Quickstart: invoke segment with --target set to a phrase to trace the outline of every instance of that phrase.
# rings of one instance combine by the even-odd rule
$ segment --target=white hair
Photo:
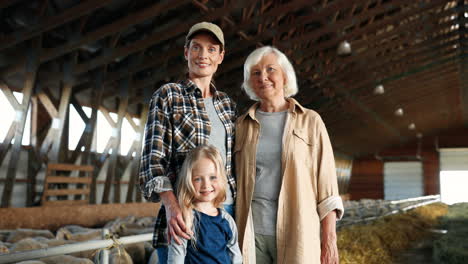
[[[276,48],[271,46],[264,46],[253,51],[247,58],[244,64],[244,79],[242,87],[250,98],[251,99],[256,101],[260,100],[254,91],[250,84],[250,75],[251,69],[254,65],[258,64],[261,59],[265,56],[272,53],[276,55],[279,64],[283,71],[286,76],[287,82],[284,88],[284,96],[287,98],[294,96],[298,91],[296,76],[294,69],[291,63],[286,56],[286,55]]]

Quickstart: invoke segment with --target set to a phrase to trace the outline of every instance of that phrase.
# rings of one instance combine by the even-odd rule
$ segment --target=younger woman
[[[242,258],[238,244],[236,224],[233,219],[222,207],[223,202],[226,198],[226,182],[227,180],[223,162],[220,154],[214,146],[208,145],[203,145],[194,149],[187,156],[182,166],[180,174],[177,181],[178,199],[179,203],[187,229],[191,231],[192,237],[190,241],[183,239],[182,246],[172,241],[169,246],[168,259],[168,263],[198,263],[202,264],[217,263],[242,263]]]

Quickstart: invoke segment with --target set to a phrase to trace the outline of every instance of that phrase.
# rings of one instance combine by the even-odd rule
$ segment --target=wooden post
[[[468,11],[466,3],[462,0],[458,0],[457,7],[460,11],[458,13],[459,37],[460,53],[459,74],[460,92],[461,104],[462,112],[461,110],[462,121],[465,127],[468,127],[468,75],[468,61],[466,57],[468,48],[467,40],[468,26],[467,28],[468,19],[466,15]]]
[[[133,201],[133,194],[135,187],[138,183],[138,172],[141,155],[141,151],[145,126],[145,125],[149,110],[149,104],[144,102],[141,112],[140,118],[140,122],[137,133],[138,137],[134,143],[135,148],[134,146],[133,150],[136,154],[132,162],[133,164],[130,177],[126,201],[128,203]]]
[[[38,53],[39,41],[37,41],[34,48],[30,49],[25,71],[25,82],[23,90],[23,95],[22,102],[19,109],[16,110],[16,122],[17,124],[15,130],[14,143],[11,152],[10,160],[8,163],[6,179],[2,196],[1,207],[9,207],[11,202],[11,198],[15,181],[18,162],[20,157],[21,147],[26,119],[32,92],[36,79],[36,75],[38,66],[37,59]]]
[[[118,119],[116,123],[112,124],[114,130],[113,135],[114,140],[112,146],[111,145],[112,152],[109,158],[109,167],[108,172],[105,183],[103,195],[102,203],[109,203],[109,198],[111,187],[113,182],[116,181],[114,188],[114,202],[119,203],[120,201],[120,185],[118,177],[116,177],[116,173],[117,159],[119,154],[121,135],[121,129],[124,117],[127,109],[128,103],[128,92],[130,84],[130,79],[126,78],[120,82],[120,99],[118,111]]]
[[[55,162],[60,162],[59,157],[60,149],[62,142],[62,138],[66,117],[69,107],[70,98],[72,90],[72,62],[70,61],[64,64],[64,79],[65,81],[61,92],[61,96],[58,113],[56,117],[53,117],[53,120],[51,129],[55,129],[55,136],[52,142],[52,146],[50,154],[50,161]]]
[[[97,123],[97,119],[98,109],[102,99],[103,87],[103,80],[104,74],[102,70],[97,73],[95,79],[93,93],[92,111],[91,116],[89,122],[86,126],[85,130],[88,134],[87,140],[85,142],[85,150],[83,154],[82,160],[83,164],[91,165],[91,156],[90,154],[92,146],[92,142],[96,131]],[[94,172],[91,186],[90,201],[91,204],[95,204],[97,199],[96,198],[97,183],[96,182],[98,175],[98,170],[96,167]]]

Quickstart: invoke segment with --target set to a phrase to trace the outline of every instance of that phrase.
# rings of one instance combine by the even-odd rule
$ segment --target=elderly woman
[[[266,46],[253,51],[248,57],[244,65],[244,81],[242,86],[250,98],[257,101],[246,113],[237,119],[236,124],[235,158],[238,194],[236,201],[236,216],[239,234],[239,242],[245,263],[339,263],[335,225],[336,219],[340,219],[343,213],[343,206],[338,191],[333,152],[324,123],[315,111],[305,108],[292,98],[298,91],[294,69],[285,55],[276,48]]]

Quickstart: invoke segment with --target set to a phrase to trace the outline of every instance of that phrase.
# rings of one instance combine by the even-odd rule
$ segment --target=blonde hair
[[[274,54],[276,56],[278,63],[282,69],[286,77],[287,82],[284,88],[284,94],[285,98],[289,98],[297,94],[298,90],[295,71],[293,66],[284,53],[274,47],[270,46],[264,46],[253,51],[247,58],[244,64],[244,79],[243,83],[241,87],[247,94],[252,100],[256,101],[260,100],[254,91],[250,84],[250,76],[251,69],[254,65],[258,64],[261,59],[265,56],[270,54]]]
[[[220,154],[216,147],[209,145],[202,145],[193,149],[186,157],[182,166],[177,182],[177,194],[178,200],[184,219],[187,229],[194,231],[194,237],[196,237],[194,227],[193,229],[194,215],[193,213],[195,196],[195,189],[192,182],[192,171],[196,162],[203,158],[206,158],[210,160],[214,163],[217,173],[219,186],[218,196],[213,200],[213,205],[217,208],[221,207],[226,198],[226,191],[227,179],[224,166],[224,163]]]

